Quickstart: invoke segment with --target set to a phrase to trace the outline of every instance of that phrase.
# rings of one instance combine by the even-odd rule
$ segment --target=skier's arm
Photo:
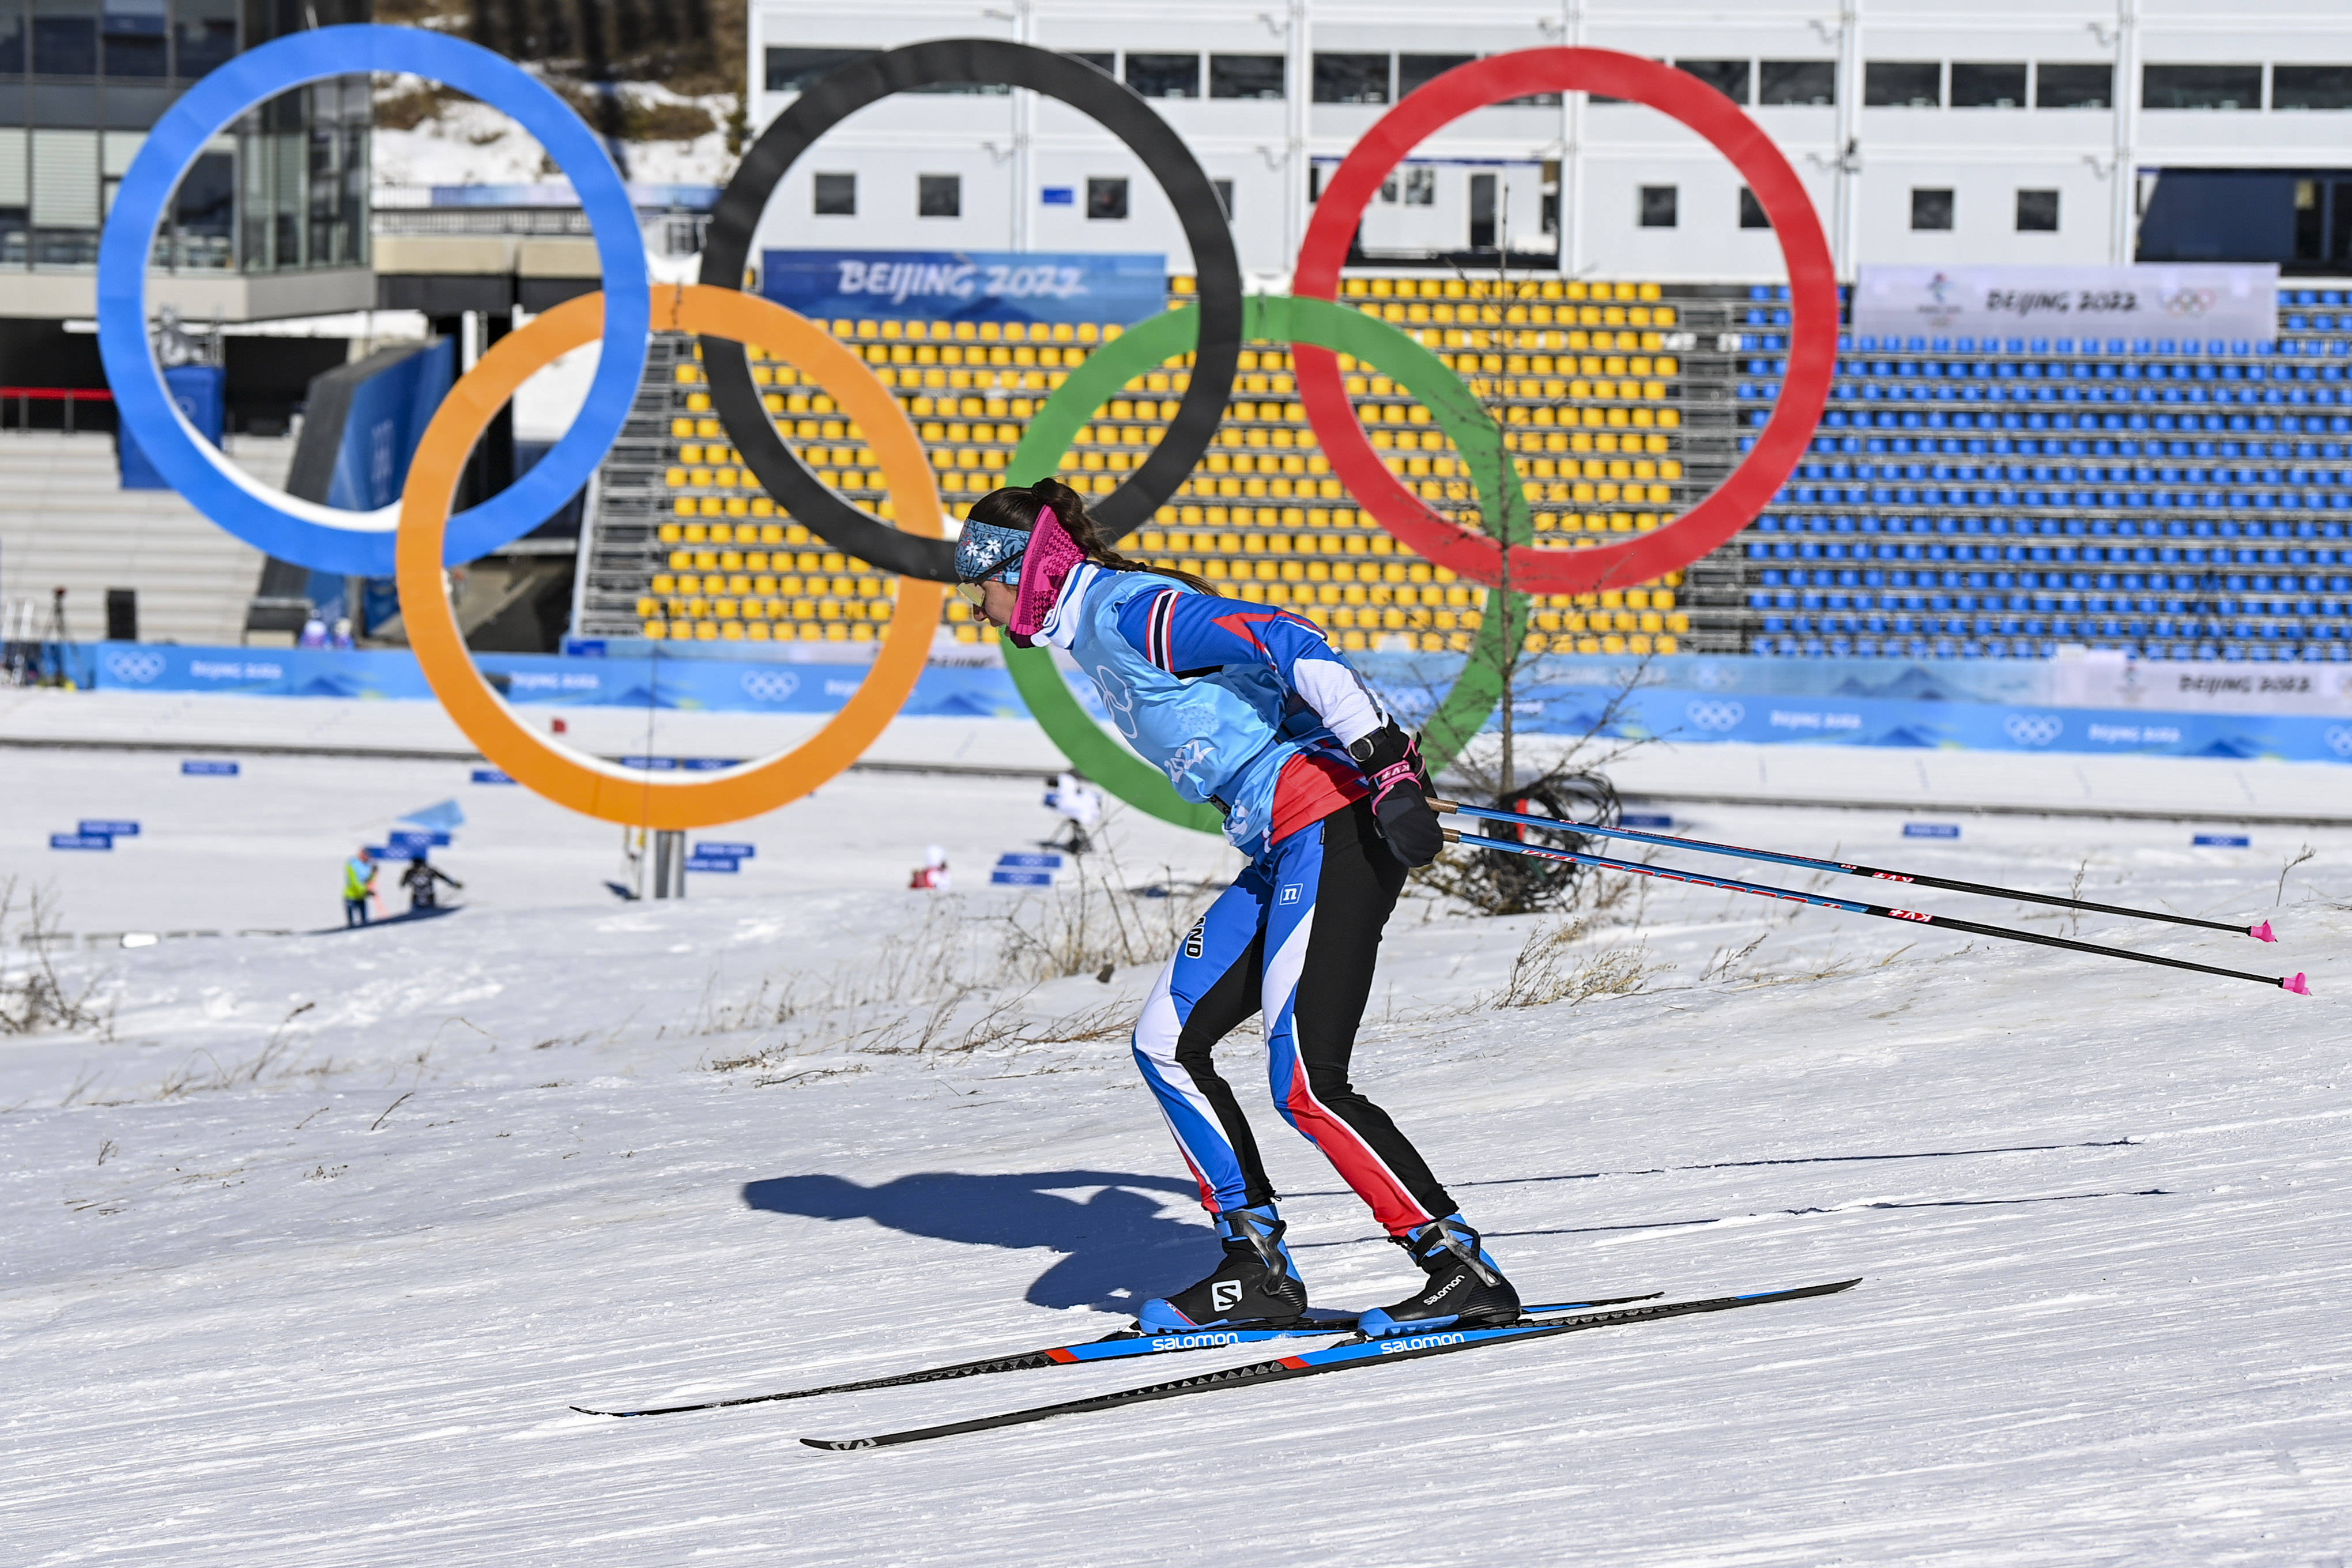
[[[1258,604],[1171,588],[1160,594],[1138,595],[1120,609],[1120,633],[1149,661],[1174,675],[1192,675],[1231,665],[1256,663],[1271,668],[1343,744],[1350,745],[1387,725],[1391,720],[1353,669],[1313,622],[1295,614]]]
[[[427,869],[431,872],[433,877],[457,889],[462,889],[464,885],[457,879],[444,872],[438,868],[428,865]]]

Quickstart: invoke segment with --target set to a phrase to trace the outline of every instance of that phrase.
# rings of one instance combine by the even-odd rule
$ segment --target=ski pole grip
[[[1449,843],[1457,843],[1462,836],[1460,830],[1452,827],[1445,827],[1441,829],[1444,840]]]
[[[1459,808],[1457,803],[1433,796],[1430,796],[1427,803],[1433,811],[1442,815],[1454,814]]]

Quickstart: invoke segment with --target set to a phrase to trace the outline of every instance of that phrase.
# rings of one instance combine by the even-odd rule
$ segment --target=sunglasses
[[[984,606],[984,586],[987,582],[999,581],[1011,584],[1018,583],[1018,565],[1022,556],[1017,554],[1002,563],[986,578],[974,582],[958,582],[954,586],[958,595],[975,607]]]

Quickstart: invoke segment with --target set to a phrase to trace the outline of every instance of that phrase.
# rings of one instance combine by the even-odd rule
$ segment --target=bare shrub
[[[0,943],[5,941],[21,904],[25,911],[16,937],[25,955],[21,971],[11,973],[8,951],[0,945],[0,1035],[29,1035],[51,1029],[110,1033],[112,1009],[99,1003],[104,977],[89,976],[74,983],[60,975],[51,956],[52,948],[64,944],[50,889],[36,886],[21,890],[17,878],[0,882]]]

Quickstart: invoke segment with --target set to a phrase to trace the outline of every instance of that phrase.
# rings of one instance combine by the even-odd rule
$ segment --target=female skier
[[[1223,1235],[1223,1262],[1198,1284],[1145,1305],[1139,1321],[1150,1331],[1298,1321],[1309,1303],[1249,1126],[1211,1058],[1215,1045],[1252,1012],[1263,1013],[1274,1101],[1284,1119],[1317,1146],[1429,1278],[1421,1291],[1360,1320],[1368,1335],[1516,1320],[1520,1300],[1423,1160],[1386,1113],[1349,1085],[1349,1066],[1383,928],[1410,868],[1433,860],[1444,843],[1416,747],[1312,622],[1281,609],[1217,595],[1206,582],[1114,553],[1074,489],[1051,479],[1025,489],[999,489],[974,504],[954,555],[960,593],[1021,645],[1065,648],[1092,679],[1124,738],[1189,800],[1219,806],[1228,839],[1253,862],[1192,930],[1158,980],[1133,1036],[1133,1051]]]

